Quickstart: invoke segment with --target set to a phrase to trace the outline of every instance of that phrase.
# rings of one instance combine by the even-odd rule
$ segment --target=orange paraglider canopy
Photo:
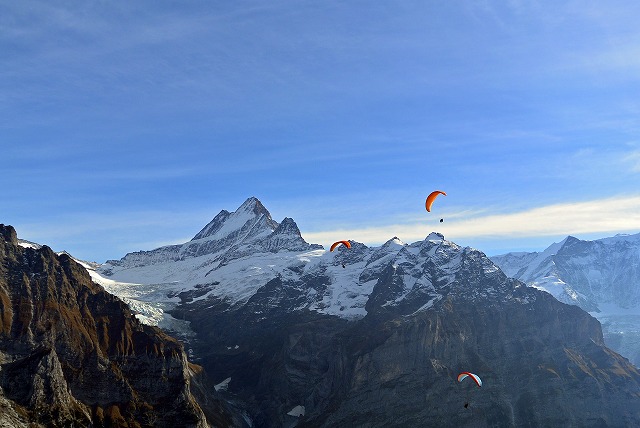
[[[429,212],[431,211],[431,207],[434,201],[439,194],[446,196],[446,194],[444,191],[436,190],[429,194],[426,200],[425,206],[427,211]]]
[[[348,240],[347,242],[346,240],[344,241],[338,241],[332,244],[330,248],[330,252],[332,252],[335,248],[341,244],[342,244],[348,248],[351,248],[351,245]]]

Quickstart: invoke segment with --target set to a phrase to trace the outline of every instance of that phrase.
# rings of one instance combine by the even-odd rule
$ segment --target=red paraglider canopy
[[[351,248],[351,243],[350,245],[349,241],[343,240],[345,241],[338,241],[332,244],[330,248],[330,252],[334,251],[335,248],[341,244],[342,244],[348,248]]]

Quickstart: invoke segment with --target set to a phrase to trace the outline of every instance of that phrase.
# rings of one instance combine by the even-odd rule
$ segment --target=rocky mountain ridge
[[[223,210],[187,243],[162,247],[151,251],[141,251],[128,254],[120,260],[110,260],[106,262],[102,272],[108,273],[109,268],[122,269],[194,259],[203,256],[208,256],[211,262],[224,263],[224,260],[235,258],[261,251],[275,252],[279,250],[302,251],[322,248],[321,246],[307,244],[302,237],[296,224],[291,218],[285,218],[280,224],[273,220],[270,214],[257,198],[251,197],[244,202],[237,210],[231,213]]]
[[[21,426],[169,427],[182,426],[189,427],[232,426],[235,420],[219,399],[209,395],[199,367],[188,362],[181,344],[158,329],[141,324],[124,303],[92,282],[86,270],[66,254],[57,255],[47,246],[20,245],[15,230],[10,226],[0,225],[0,410],[0,425]]]
[[[590,241],[581,240],[570,236],[559,243],[551,244],[544,252],[513,253],[492,257],[493,261],[508,275],[520,280],[531,286],[547,291],[562,302],[576,305],[587,311],[600,320],[603,326],[606,343],[640,367],[640,234],[622,235]]]

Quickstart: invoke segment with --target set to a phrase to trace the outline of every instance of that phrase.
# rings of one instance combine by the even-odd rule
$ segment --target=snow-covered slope
[[[571,236],[539,253],[510,253],[491,258],[506,274],[522,281],[531,286],[547,291],[563,302],[580,306],[601,321],[607,343],[614,349],[640,366],[640,234],[622,235],[591,241],[583,241]]]
[[[18,245],[19,245],[24,248],[28,248],[37,249],[42,248],[42,245],[26,240],[20,239],[18,239]]]
[[[322,246],[309,244],[304,241],[293,219],[286,218],[279,224],[272,219],[269,213],[257,198],[249,198],[234,212],[222,211],[190,241],[184,244],[162,247],[155,250],[131,253],[119,260],[110,260],[93,273],[94,279],[113,293],[140,305],[143,313],[155,323],[159,322],[160,313],[149,312],[148,304],[156,305],[153,309],[170,307],[186,297],[191,301],[205,299],[211,295],[219,296],[231,305],[248,300],[265,283],[276,277],[291,277],[297,267],[312,261],[324,253]]]
[[[363,318],[367,313],[367,304],[382,303],[386,307],[406,306],[412,312],[427,309],[442,296],[437,289],[448,286],[464,266],[463,261],[466,255],[476,250],[460,247],[434,232],[423,241],[407,244],[394,237],[380,247],[372,247],[353,241],[350,249],[341,246],[331,253],[321,246],[305,243],[293,219],[286,218],[278,225],[257,198],[249,198],[234,212],[222,211],[189,242],[148,251],[131,253],[116,261],[109,261],[91,273],[94,280],[129,303],[143,321],[162,326],[162,322],[176,322],[163,313],[179,303],[190,304],[223,303],[231,308],[244,305],[273,280],[289,294],[273,297],[284,310],[293,311],[303,309],[348,319]],[[373,292],[376,284],[390,266],[395,271],[388,274],[402,273],[395,282],[394,289]],[[496,274],[500,271],[486,258],[486,275]],[[437,272],[439,281],[436,285],[430,280]],[[420,301],[418,306],[406,303],[413,300]]]

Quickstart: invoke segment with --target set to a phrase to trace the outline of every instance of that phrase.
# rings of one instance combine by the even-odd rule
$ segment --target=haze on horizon
[[[222,209],[233,211],[249,196],[258,196],[277,222],[292,216],[307,241],[327,245],[337,237],[378,245],[394,236],[411,243],[436,230],[460,245],[471,245],[491,255],[515,250],[540,250],[570,234],[585,239],[640,232],[640,27],[640,4],[631,1],[489,2],[403,2],[399,4],[327,1],[315,4],[290,1],[262,2],[56,2],[27,0],[0,5],[0,162],[0,223],[13,225],[21,238],[39,242],[86,260],[105,261],[133,251],[187,241]],[[430,215],[424,209],[424,197],[435,188],[447,191]]]

